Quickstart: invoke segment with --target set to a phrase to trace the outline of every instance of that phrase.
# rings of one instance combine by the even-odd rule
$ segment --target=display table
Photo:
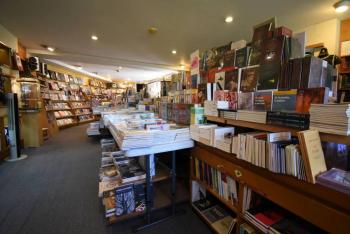
[[[179,150],[191,148],[195,145],[192,139],[184,141],[168,144],[163,144],[140,148],[135,148],[124,151],[125,156],[132,157],[136,157],[145,156],[146,160],[146,217],[146,223],[141,226],[136,228],[135,231],[140,231],[153,225],[161,222],[173,217],[176,213],[175,201],[176,195],[176,151]],[[151,216],[153,204],[153,185],[151,173],[150,162],[150,158],[155,156],[155,154],[164,153],[166,152],[172,152],[172,156],[171,163],[172,164],[170,173],[171,175],[171,206],[172,210],[170,215],[164,218],[156,220],[152,220]],[[106,126],[111,133],[114,139],[120,147],[117,135],[116,128],[114,124],[107,120],[105,122]]]

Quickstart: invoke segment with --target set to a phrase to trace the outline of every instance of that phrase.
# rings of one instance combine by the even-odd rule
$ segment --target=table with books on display
[[[145,173],[139,177],[145,184],[145,200],[141,212],[137,212],[139,206],[121,214],[112,215],[109,221],[113,222],[121,220],[129,216],[145,215],[146,219],[146,223],[135,230],[141,230],[168,219],[176,214],[175,205],[178,199],[177,190],[181,193],[176,181],[176,151],[184,149],[192,148],[195,143],[191,140],[188,126],[181,126],[174,124],[169,124],[165,121],[154,117],[154,113],[135,110],[120,110],[113,113],[100,113],[103,118],[103,123],[109,130],[113,138],[112,145],[116,143],[113,147],[118,148],[123,155],[124,159],[118,157],[112,156],[113,160],[120,161],[117,163],[123,181],[123,170],[121,161],[125,159],[134,161],[138,160]],[[154,188],[153,183],[158,181],[160,177],[168,173],[158,173],[158,164],[162,164],[156,160],[156,154],[171,152],[171,168],[169,169],[167,178],[171,179],[171,197],[170,201],[159,205],[159,201],[164,200],[156,187]],[[161,219],[153,220],[151,215],[153,210],[161,208],[159,207],[171,207],[171,215]],[[136,200],[139,188],[135,188],[134,184],[134,195]],[[115,204],[118,206],[118,199]],[[155,166],[155,161],[157,161],[157,166]]]

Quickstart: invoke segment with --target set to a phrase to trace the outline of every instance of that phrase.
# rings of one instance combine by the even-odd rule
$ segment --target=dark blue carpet
[[[79,126],[61,131],[58,135],[47,141],[42,147],[24,151],[29,155],[28,159],[14,163],[0,163],[0,233],[8,234],[17,233],[31,233],[35,234],[62,233],[66,234],[75,233],[132,233],[131,227],[138,224],[143,220],[139,219],[125,221],[110,226],[106,226],[99,198],[97,197],[98,189],[98,173],[100,162],[100,150],[99,141],[87,137],[85,132],[86,126]],[[142,232],[143,233],[164,233],[168,234],[191,233],[211,233],[208,228],[191,210],[188,203],[180,206],[187,211],[185,215],[182,215]]]

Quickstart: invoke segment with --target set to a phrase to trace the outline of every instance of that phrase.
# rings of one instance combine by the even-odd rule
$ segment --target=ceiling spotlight
[[[227,23],[231,23],[233,21],[233,17],[231,16],[227,16],[225,19],[226,24]]]
[[[185,69],[185,65],[180,65],[181,70],[182,69]]]
[[[98,41],[98,37],[96,35],[92,35],[91,38],[91,39],[96,41],[97,39]]]
[[[75,65],[76,68],[80,70],[82,70],[84,68],[80,65]]]
[[[350,0],[344,0],[336,2],[333,6],[334,7],[336,12],[339,13],[340,13],[344,12],[348,10],[350,4]]]
[[[177,51],[176,50],[172,50],[172,54],[175,54],[173,55],[177,54]]]
[[[51,52],[54,52],[55,50],[55,48],[48,46],[47,49],[48,50]]]
[[[154,27],[150,27],[148,30],[148,31],[150,34],[154,34],[158,32],[158,28]]]
[[[123,69],[123,67],[121,66],[119,66],[118,69],[119,70]]]

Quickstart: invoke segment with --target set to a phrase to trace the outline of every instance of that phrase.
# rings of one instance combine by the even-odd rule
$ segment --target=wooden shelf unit
[[[276,125],[258,123],[246,121],[229,119],[225,119],[220,117],[210,116],[206,116],[208,121],[223,124],[239,127],[245,128],[249,128],[263,131],[274,132],[282,132],[286,131],[291,132],[292,136],[297,136],[297,132],[302,131],[302,130],[294,128],[287,127]],[[346,136],[334,134],[320,132],[320,135],[321,141],[328,142],[332,142],[342,144],[350,145],[350,136]]]
[[[247,222],[243,217],[242,207],[243,201],[243,188],[246,184],[256,192],[307,221],[331,233],[347,233],[350,220],[350,196],[317,184],[311,184],[295,178],[291,176],[273,173],[264,168],[257,167],[245,161],[236,158],[235,154],[230,154],[209,146],[204,145],[197,142],[195,147],[192,151],[192,166],[194,158],[196,158],[221,171],[225,172],[239,183],[238,190],[238,203],[236,212],[239,222]],[[214,190],[205,188],[215,196],[220,196]],[[193,174],[193,166],[191,168]],[[230,206],[229,208],[234,211]]]

